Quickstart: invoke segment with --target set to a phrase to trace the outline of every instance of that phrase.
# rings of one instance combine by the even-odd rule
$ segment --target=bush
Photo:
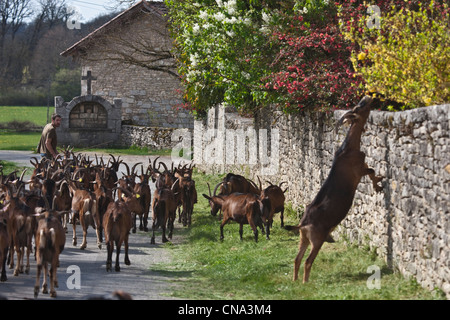
[[[287,19],[287,28],[281,24],[275,32],[280,50],[277,58],[273,65],[273,73],[267,80],[265,87],[272,92],[273,101],[279,104],[280,108],[290,112],[296,112],[307,109],[318,111],[326,111],[338,108],[346,108],[357,103],[361,96],[359,86],[361,79],[356,77],[350,60],[351,50],[351,43],[343,38],[340,32],[336,5],[331,1],[310,1],[297,1],[295,14]]]
[[[41,106],[47,104],[47,93],[42,90],[34,89],[28,88],[30,89],[10,89],[3,91],[5,92],[0,92],[0,105],[7,106],[14,106],[18,105],[25,106]]]
[[[358,26],[349,28],[344,34],[361,48],[357,51],[352,52],[352,62],[354,67],[363,78],[365,82],[364,88],[369,92],[381,94],[387,99],[403,104],[402,109],[422,107],[433,104],[440,104],[450,101],[450,35],[448,31],[450,18],[448,6],[444,4],[436,4],[432,1],[427,7],[422,7],[419,3],[416,11],[409,8],[397,10],[393,8],[382,17],[380,29],[368,29],[364,20],[359,18]]]

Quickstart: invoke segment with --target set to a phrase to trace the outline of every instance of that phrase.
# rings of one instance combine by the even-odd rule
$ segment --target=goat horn
[[[165,168],[165,172],[169,172],[169,171],[165,163],[161,161],[160,160],[159,165],[161,165]],[[159,166],[158,167],[159,169]]]
[[[135,175],[135,170],[136,166],[139,166],[137,165],[142,164],[142,162],[137,162],[139,163],[134,164],[132,168],[131,173],[133,175]]]
[[[207,182],[209,193],[210,198],[212,196],[211,193],[211,189],[209,183],[210,182]]]
[[[219,182],[215,187],[214,189],[213,196],[216,196],[216,192],[219,186],[225,182]]]
[[[174,189],[174,187],[179,181],[178,177],[172,185],[171,188],[172,192]]]

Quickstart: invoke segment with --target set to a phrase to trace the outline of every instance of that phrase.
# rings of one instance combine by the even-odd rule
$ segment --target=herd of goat
[[[33,237],[35,244],[35,258],[37,262],[37,273],[34,295],[38,297],[40,282],[40,275],[43,274],[42,293],[48,293],[47,274],[50,280],[50,296],[55,297],[57,284],[56,270],[59,264],[59,256],[65,247],[68,224],[72,224],[73,232],[73,246],[77,245],[76,227],[80,224],[83,234],[80,250],[87,247],[87,231],[89,226],[95,229],[98,247],[102,248],[103,236],[107,249],[106,270],[112,271],[112,256],[115,245],[116,249],[115,271],[120,271],[119,256],[122,244],[124,245],[125,264],[129,266],[128,247],[129,232],[136,233],[138,216],[140,230],[149,231],[148,220],[150,211],[152,215],[152,231],[151,244],[155,244],[155,230],[162,229],[162,243],[172,238],[177,209],[179,222],[186,226],[191,226],[194,204],[198,202],[195,182],[192,178],[193,165],[168,166],[157,158],[146,167],[141,163],[136,163],[131,167],[122,160],[111,155],[106,164],[102,157],[92,160],[84,154],[76,155],[68,148],[52,161],[44,159],[40,161],[34,156],[30,161],[35,168],[28,182],[23,180],[26,170],[18,177],[17,171],[5,176],[1,170],[0,185],[0,255],[1,281],[7,281],[5,267],[8,262],[10,269],[14,268],[14,252],[18,256],[14,272],[15,277],[24,272],[29,273]],[[242,224],[250,224],[257,242],[259,226],[269,239],[269,228],[272,224],[274,213],[284,211],[284,191],[279,186],[271,185],[263,190],[252,181],[241,176],[230,173],[215,187],[213,194],[208,183],[209,195],[203,194],[211,205],[211,214],[216,215],[220,209],[223,213],[223,220],[220,227],[221,239],[223,239],[223,227],[228,221],[233,220],[240,224],[240,235],[242,240]],[[122,177],[118,178],[119,167],[122,163],[127,173],[121,171]],[[150,180],[155,184],[155,191],[151,193]],[[26,255],[25,271],[23,264]]]

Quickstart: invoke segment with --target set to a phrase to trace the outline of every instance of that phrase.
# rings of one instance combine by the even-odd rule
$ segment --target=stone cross
[[[97,78],[92,76],[92,75],[91,71],[87,71],[87,76],[82,76],[82,80],[87,80],[87,95],[91,95],[92,93],[91,87],[92,85],[92,80],[97,80]]]

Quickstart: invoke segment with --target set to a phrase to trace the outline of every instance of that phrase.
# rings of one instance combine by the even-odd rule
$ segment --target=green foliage
[[[81,69],[77,68],[76,70],[66,69],[62,69],[58,70],[54,76],[54,80],[51,84],[51,96],[62,96],[65,101],[71,101],[75,97],[81,95],[81,81],[80,83],[81,75]]]
[[[397,10],[393,8],[382,17],[380,29],[368,29],[364,20],[360,18],[358,27],[343,32],[346,37],[359,45],[360,51],[354,51],[352,55],[353,66],[365,81],[365,88],[368,92],[381,94],[387,99],[395,101],[405,105],[401,108],[415,108],[435,104],[442,104],[450,101],[450,42],[449,25],[450,17],[448,5],[444,4],[440,5],[432,2],[426,7],[422,7],[419,2],[418,9],[414,10],[408,8]]]
[[[276,2],[255,0],[251,1],[237,0],[224,1],[202,0],[190,0],[184,1],[166,0],[170,11],[172,34],[175,40],[175,54],[179,63],[179,72],[184,82],[186,107],[194,112],[198,116],[202,116],[212,105],[224,102],[235,106],[242,111],[250,111],[262,103],[265,97],[265,91],[261,85],[260,79],[270,73],[269,65],[273,54],[273,49],[267,35],[270,25],[276,22],[276,16],[270,13],[269,8],[279,7]]]

